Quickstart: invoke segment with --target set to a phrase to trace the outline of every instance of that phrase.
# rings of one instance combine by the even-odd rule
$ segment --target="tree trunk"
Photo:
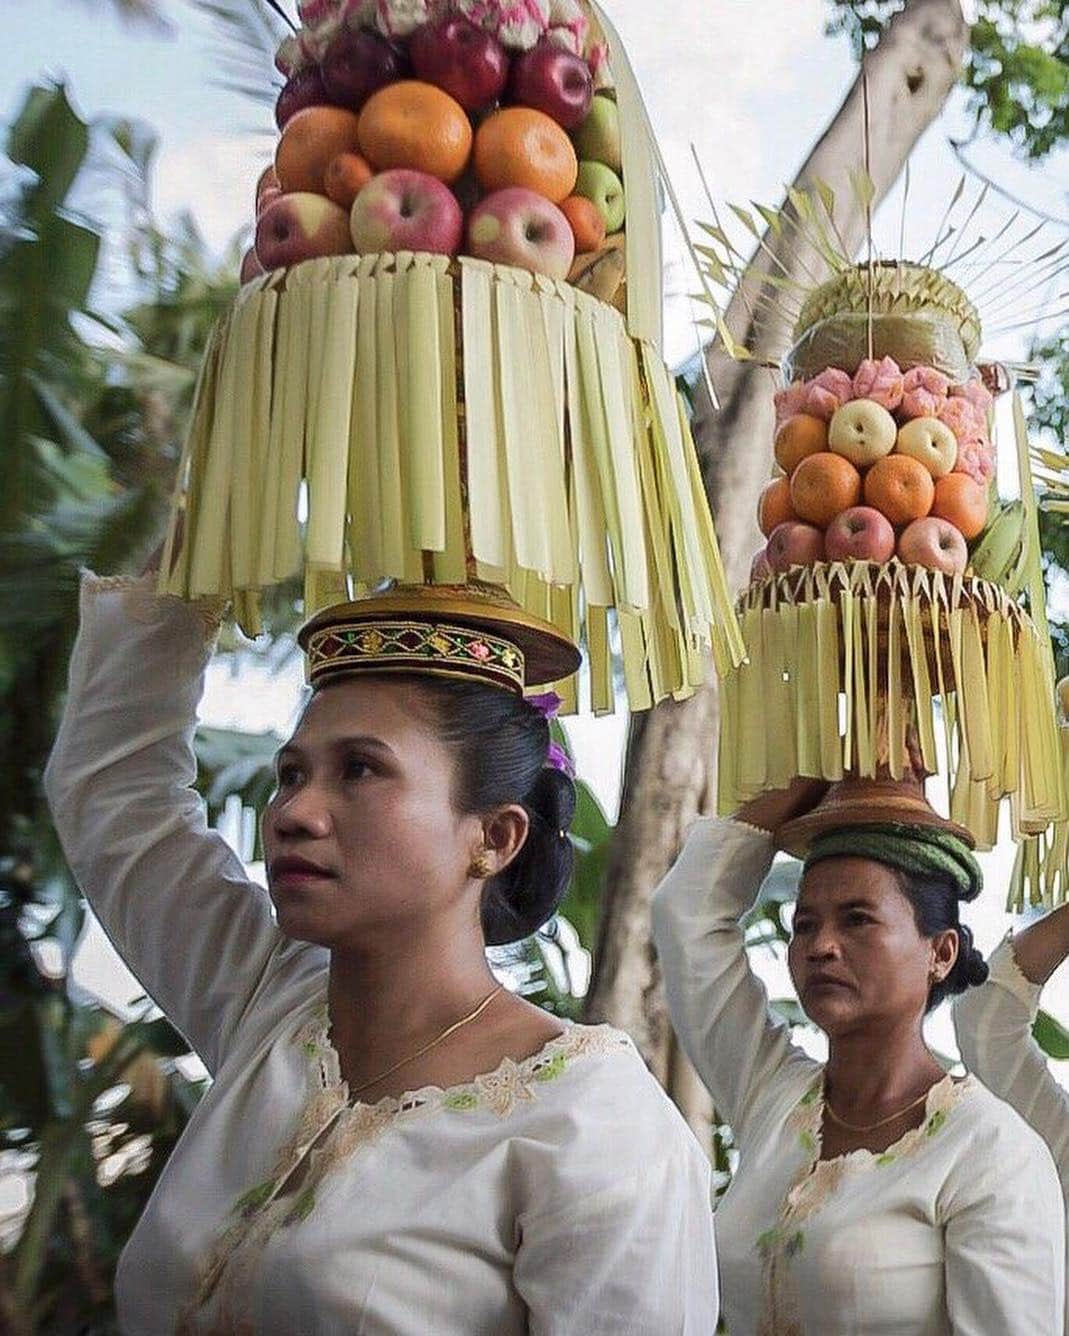
[[[634,718],[628,743],[620,817],[609,859],[595,974],[586,1009],[590,1019],[607,1020],[628,1030],[695,1130],[707,1133],[711,1103],[672,1038],[649,932],[649,904],[652,890],[674,860],[689,822],[713,807],[718,713],[716,687],[708,687],[684,702],[669,702]],[[920,135],[936,119],[962,71],[969,33],[958,0],[908,0],[904,9],[893,18],[879,45],[865,56],[871,131],[869,167],[876,188],[874,206],[888,193]],[[714,413],[702,385],[695,414],[695,436],[729,581],[739,588],[759,540],[755,517],[758,494],[770,475],[774,374],[766,368],[731,361],[717,345],[707,352],[709,369],[722,406]],[[863,80],[860,76],[798,173],[796,187],[821,179],[836,191],[835,218],[844,241],[856,254],[866,237],[866,218],[849,185],[849,173],[863,163]],[[766,233],[765,243],[792,276],[824,272],[818,256],[802,247],[790,228],[778,237]],[[724,315],[738,341],[753,347],[746,295],[752,300],[772,259],[760,252],[747,295],[736,291]],[[765,329],[759,354],[772,361],[787,351],[789,329]]]

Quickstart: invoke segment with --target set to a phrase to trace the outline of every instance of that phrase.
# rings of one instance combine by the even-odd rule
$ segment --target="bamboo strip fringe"
[[[990,848],[997,835],[998,800],[1009,795],[1014,837],[1036,835],[1067,816],[1063,761],[1055,724],[1048,656],[1031,618],[999,587],[979,580],[953,577],[894,561],[885,565],[832,563],[788,572],[749,590],[738,605],[749,659],[721,682],[722,733],[719,755],[719,809],[725,814],[764,790],[785,787],[797,773],[837,781],[846,771],[873,778],[882,763],[898,778],[906,762],[906,725],[914,722],[927,769],[937,771],[936,722],[942,714],[951,796],[951,816],[972,830],[980,848]],[[1069,834],[1059,829],[1056,837],[1069,845]]]
[[[632,708],[645,708],[667,695],[683,698],[705,681],[708,652],[723,675],[741,662],[744,651],[684,413],[672,378],[653,345],[630,337],[619,312],[563,283],[470,259],[403,254],[312,260],[246,284],[209,345],[173,510],[169,542],[175,547],[179,515],[185,522],[175,570],[160,588],[184,597],[231,596],[242,630],[258,634],[260,592],[304,572],[306,614],[385,581],[456,583],[470,578],[503,586],[518,603],[572,635],[580,630],[590,659],[592,701],[598,712],[612,710],[613,640],[604,614],[615,609],[624,676]],[[467,468],[462,467],[458,423],[462,424]]]

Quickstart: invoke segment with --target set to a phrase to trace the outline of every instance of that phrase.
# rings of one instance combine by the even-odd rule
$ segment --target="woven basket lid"
[[[922,783],[918,780],[866,779],[849,776],[831,786],[821,802],[808,813],[784,825],[779,831],[778,842],[783,851],[802,859],[815,839],[826,832],[853,826],[890,823],[946,830],[959,838],[972,850],[977,842],[967,828],[942,816],[926,799]]]

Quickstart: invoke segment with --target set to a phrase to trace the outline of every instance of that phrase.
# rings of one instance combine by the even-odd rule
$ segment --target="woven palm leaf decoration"
[[[802,282],[779,272],[749,278],[752,347],[768,346],[762,335],[772,326],[792,330],[776,402],[776,470],[762,498],[761,523],[768,541],[737,604],[748,660],[722,687],[719,801],[722,811],[800,774],[838,781],[908,773],[907,736],[916,736],[927,772],[947,776],[951,816],[985,849],[996,840],[1001,799],[1008,798],[1012,835],[1024,841],[1066,817],[1066,784],[1054,712],[1053,668],[1040,563],[1034,460],[1015,383],[1027,369],[983,364],[981,347],[985,323],[1002,330],[1036,318],[1036,294],[1066,269],[1065,241],[1051,245],[1040,228],[1012,214],[986,235],[976,225],[986,191],[970,198],[962,181],[947,208],[932,247],[915,260],[871,256],[855,264],[834,228],[834,194],[823,184],[791,193],[784,209],[735,209],[732,216],[752,235],[759,235],[755,215],[777,232],[786,230],[822,262],[822,273]],[[745,251],[716,218],[700,248],[706,286],[713,293],[748,281]],[[1019,498],[1000,499],[996,480],[995,397],[1012,389]],[[750,357],[715,310],[706,321],[735,356]],[[872,202],[872,181],[861,171],[853,179],[860,204]],[[1034,883],[1049,902],[1053,886]]]
[[[661,355],[660,162],[627,54],[598,6],[576,0],[304,0],[301,30],[283,45],[279,65],[295,87],[301,79],[322,90],[331,43],[354,33],[388,44],[403,75],[330,124],[354,129],[351,153],[372,169],[365,193],[391,169],[390,113],[368,120],[372,101],[417,89],[410,105],[440,107],[443,97],[475,145],[453,192],[468,229],[439,251],[372,246],[354,224],[327,253],[272,267],[263,221],[287,201],[271,199],[261,220],[251,277],[214,333],[203,368],[173,512],[174,570],[163,586],[180,596],[227,595],[245,632],[259,632],[261,591],[303,576],[306,613],[391,585],[492,586],[587,649],[594,710],[613,708],[614,653],[618,652],[632,708],[687,694],[707,678],[710,653],[723,673],[742,660],[742,645],[681,397]],[[582,150],[619,161],[579,165],[568,189],[598,195],[584,180],[620,188],[594,245],[560,267],[488,259],[469,220],[490,189],[479,175],[479,136],[518,99],[466,111],[444,91],[415,78],[411,63],[417,31],[452,14],[487,31],[503,46],[513,69],[541,43],[565,50],[591,70],[604,146],[528,107],[558,158]],[[302,108],[285,126],[276,163],[284,192],[297,120],[315,108]],[[342,205],[312,198],[329,232]],[[575,708],[574,680],[558,686],[568,708]],[[567,223],[548,196],[542,204]]]

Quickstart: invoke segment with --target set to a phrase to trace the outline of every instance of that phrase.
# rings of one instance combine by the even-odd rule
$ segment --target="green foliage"
[[[1032,1027],[1033,1036],[1040,1047],[1050,1058],[1061,1061],[1069,1059],[1069,1031],[1055,1018],[1044,1010],[1040,1010]]]
[[[1024,156],[1040,161],[1062,144],[1069,132],[1069,0],[978,0],[976,21],[971,33],[971,52],[965,75],[975,134],[988,131],[1006,136]],[[895,14],[904,9],[904,0],[828,0],[832,11],[827,31],[848,34],[858,51],[873,45]]]

